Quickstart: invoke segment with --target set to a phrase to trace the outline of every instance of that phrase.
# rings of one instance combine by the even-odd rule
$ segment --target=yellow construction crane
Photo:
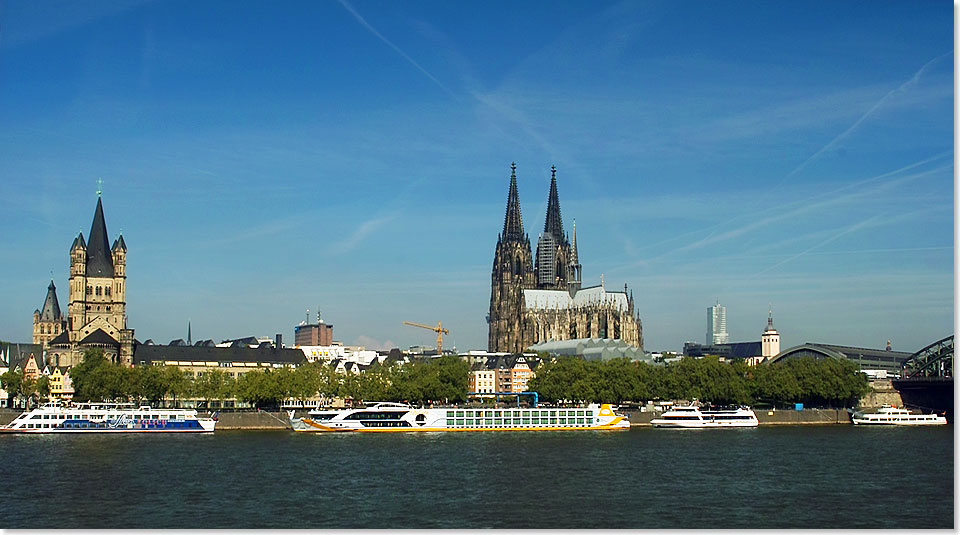
[[[438,355],[442,355],[442,336],[445,334],[449,334],[449,329],[442,328],[442,324],[438,321],[437,326],[430,326],[406,321],[402,321],[403,324],[422,328],[434,331],[438,333],[437,340],[437,349]]]

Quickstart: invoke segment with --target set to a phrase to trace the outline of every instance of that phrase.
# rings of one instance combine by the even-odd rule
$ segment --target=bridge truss
[[[902,378],[952,378],[953,374],[954,340],[953,334],[924,348],[912,355],[908,360],[903,363]]]

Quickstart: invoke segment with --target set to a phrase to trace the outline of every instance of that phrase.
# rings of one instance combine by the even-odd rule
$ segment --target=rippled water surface
[[[954,524],[953,426],[924,429],[860,428],[837,426],[760,427],[748,430],[667,430],[640,428],[619,432],[339,434],[320,435],[285,432],[218,432],[214,435],[40,436],[0,436],[2,528],[403,528],[408,527],[455,528],[952,528]]]

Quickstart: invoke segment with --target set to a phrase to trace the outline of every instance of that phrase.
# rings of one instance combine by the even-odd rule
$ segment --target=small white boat
[[[894,425],[905,426],[928,425],[944,425],[948,422],[944,416],[933,414],[914,414],[909,410],[888,405],[884,405],[879,409],[877,413],[871,413],[857,412],[852,415],[852,422],[856,425]]]
[[[730,428],[757,427],[759,423],[754,411],[747,407],[739,407],[735,409],[703,410],[696,405],[680,406],[667,411],[658,418],[651,420],[651,424],[655,427],[670,428]]]

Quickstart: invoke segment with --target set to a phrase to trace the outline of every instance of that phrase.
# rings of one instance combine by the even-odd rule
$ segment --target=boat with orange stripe
[[[400,403],[380,402],[361,408],[334,410],[311,410],[307,417],[295,418],[294,412],[290,411],[290,423],[294,431],[301,432],[467,432],[490,431],[585,431],[630,429],[630,423],[626,416],[616,413],[611,405],[607,404],[575,408],[419,408]]]

